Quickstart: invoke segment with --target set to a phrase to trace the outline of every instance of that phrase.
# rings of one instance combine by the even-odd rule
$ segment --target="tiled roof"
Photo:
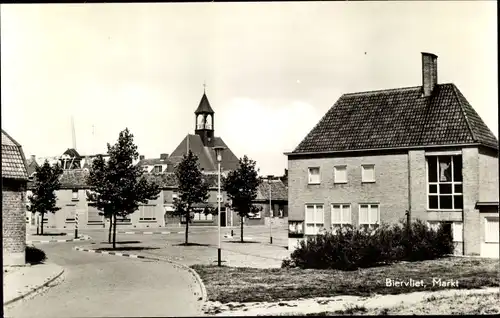
[[[34,161],[32,158],[28,159],[27,160],[27,170],[28,176],[31,176],[35,171],[36,173],[36,168],[40,166],[38,164],[35,159]]]
[[[288,189],[285,185],[281,180],[273,180],[271,183],[271,200],[281,200],[285,201],[288,200]],[[259,185],[256,200],[269,200],[269,184],[267,180],[263,180],[261,184]]]
[[[170,164],[169,160],[167,158],[166,160],[159,158],[154,158],[150,159],[144,159],[140,160],[137,164],[137,166],[141,166],[162,165]]]
[[[89,172],[82,169],[75,169],[71,170],[64,170],[60,178],[61,186],[62,189],[85,188],[89,188],[86,181],[86,178],[89,174]],[[177,186],[176,178],[174,173],[146,173],[145,175],[148,180],[156,182],[160,188],[168,188]],[[217,187],[218,178],[216,174],[208,174],[203,176],[208,183],[210,187]],[[31,188],[33,184],[33,180],[28,183],[28,188]],[[223,178],[222,176],[221,181],[222,183]],[[34,178],[36,180],[36,174]]]
[[[16,179],[23,180],[27,180],[28,176],[26,162],[22,148],[17,142],[4,131],[2,129],[2,150],[1,154],[2,160],[2,178]]]
[[[187,153],[187,140],[189,137],[189,148],[194,154],[198,156],[198,160],[201,168],[202,168],[206,171],[217,171],[217,164],[215,152],[213,147],[205,147],[199,135],[194,135],[188,134],[171,154],[168,160],[175,165],[181,161],[183,156]],[[239,160],[220,137],[215,137],[214,144],[226,147],[222,155],[221,170],[234,170],[238,168]]]
[[[344,94],[325,115],[291,154],[377,149],[387,149],[403,147],[420,147],[442,145],[452,145],[477,143],[498,149],[498,141],[453,83],[436,85],[431,97],[422,97],[422,86],[356,93]]]
[[[78,152],[77,153],[76,149],[72,148],[70,149],[68,148],[63,154],[63,155],[67,155],[71,157],[80,158],[80,156]]]
[[[207,97],[205,93],[204,93],[198,107],[195,111],[195,114],[204,113],[209,113],[213,114],[214,112],[210,105],[210,104]]]

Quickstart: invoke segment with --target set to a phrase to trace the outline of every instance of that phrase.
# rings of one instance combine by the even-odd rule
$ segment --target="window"
[[[351,208],[349,204],[333,204],[332,207],[331,215],[332,225],[332,230],[335,232],[342,227],[347,225],[351,225]]]
[[[253,219],[261,219],[261,211],[256,211],[258,212],[250,213],[248,217],[248,218]]]
[[[305,210],[305,221],[306,225],[305,234],[310,235],[316,235],[319,233],[320,229],[324,227],[324,214],[323,205],[316,205],[306,205]]]
[[[359,223],[361,227],[367,229],[371,229],[378,228],[379,222],[380,224],[379,215],[379,205],[377,204],[361,204],[359,208]]]
[[[497,217],[495,218],[485,218],[485,242],[488,243],[499,243],[499,218]]]
[[[160,165],[156,165],[158,166],[154,166],[154,168],[153,172],[156,173],[161,173],[162,171],[162,166]]]
[[[76,209],[76,205],[72,204],[68,204],[66,207],[67,210],[66,215],[66,222],[75,222]]]
[[[154,221],[156,220],[154,208],[156,206],[152,205],[141,205],[140,207],[139,205],[140,216],[139,220],[142,221]]]
[[[335,166],[334,169],[334,183],[347,183],[347,166],[343,165],[345,166]]]
[[[438,231],[440,226],[440,224],[442,224],[445,232],[451,232],[453,238],[453,242],[463,242],[463,223],[461,222],[439,221],[430,221],[432,222],[427,222],[427,224],[429,228],[435,230],[433,231]]]
[[[375,176],[374,165],[362,165],[362,182],[375,182]]]
[[[308,169],[309,183],[310,184],[319,184],[320,182],[320,171],[319,167],[313,167]]]
[[[78,189],[73,189],[72,192],[72,201],[77,201],[79,200]]]
[[[87,223],[102,223],[104,218],[104,216],[98,214],[101,212],[95,207],[89,206],[88,207],[88,218]]]
[[[213,215],[211,214],[206,214],[202,212],[197,212],[195,213],[194,214],[193,221],[212,221],[213,219]]]
[[[202,114],[200,114],[199,116],[198,114],[197,121],[197,129],[204,129],[204,119]]]
[[[454,156],[427,156],[428,174],[428,209],[435,210],[460,210],[463,208],[462,179],[462,158],[459,154]]]
[[[210,114],[208,114],[206,118],[205,127],[207,129],[212,129],[212,118]]]

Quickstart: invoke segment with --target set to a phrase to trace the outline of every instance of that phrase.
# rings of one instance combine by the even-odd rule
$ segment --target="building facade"
[[[26,192],[28,177],[27,165],[22,148],[15,140],[2,130],[2,224],[3,258],[3,265],[25,265],[26,231],[25,219],[26,209]]]
[[[299,241],[323,231],[333,231],[343,226],[356,226],[375,229],[382,223],[395,223],[405,219],[408,212],[412,220],[419,219],[425,221],[431,227],[443,223],[452,231],[456,254],[498,257],[498,141],[455,85],[437,83],[437,56],[423,52],[422,57],[423,86],[348,94],[343,95],[292,153],[288,153],[289,185],[288,191],[289,205],[289,249],[293,250]]]

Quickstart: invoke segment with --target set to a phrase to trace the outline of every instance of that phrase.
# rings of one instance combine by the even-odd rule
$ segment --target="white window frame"
[[[453,242],[463,242],[463,222],[459,221],[427,221],[427,226],[431,229],[438,231],[439,227],[441,223],[451,223],[452,237]]]
[[[331,205],[331,227],[335,232],[335,229],[344,227],[345,226],[352,226],[352,208],[351,204],[341,203],[334,203],[332,204]],[[334,216],[333,218],[334,211],[334,207],[336,207],[337,205],[340,209],[340,222],[334,222]],[[343,216],[344,214],[344,209],[347,207],[349,210],[349,216],[348,220],[344,220]]]
[[[347,165],[335,165],[334,168],[334,183],[337,184],[344,184],[348,182],[347,169]],[[343,168],[345,172],[345,179],[343,180],[339,178],[338,177],[337,173],[342,170],[338,169],[339,168]]]
[[[321,182],[321,171],[320,167],[308,167],[308,184],[320,184]],[[312,176],[315,176],[310,172],[314,169],[317,169],[318,171],[317,177],[318,179],[317,181],[313,180],[312,181]]]
[[[317,235],[319,234],[321,229],[324,228],[324,224],[325,215],[324,204],[305,204],[304,217],[304,221],[305,227],[304,229],[305,235]],[[312,222],[308,222],[307,213],[307,208],[311,206],[313,206],[313,220]],[[320,206],[321,207],[323,211],[322,218],[321,220],[316,220],[316,214],[317,210]],[[308,225],[313,225],[314,229],[314,233],[308,233]]]
[[[361,167],[362,184],[363,183],[374,183],[376,182],[375,173],[375,164],[362,164]],[[365,170],[366,172],[367,168],[372,168],[373,170],[373,178],[371,179],[366,179],[365,174]]]
[[[358,223],[360,227],[368,225],[368,229],[372,229],[377,228],[380,224],[380,204],[378,203],[360,203],[358,207]],[[360,215],[361,211],[361,206],[366,206],[364,205],[368,206],[368,222],[362,222],[361,219]],[[373,223],[370,219],[371,214],[370,211],[375,205],[377,208],[377,221]]]
[[[484,239],[485,243],[499,243],[499,239],[498,237],[494,239],[487,234],[491,232],[488,231],[488,223],[499,222],[499,217],[497,216],[493,216],[495,217],[485,217],[485,234]],[[497,228],[498,230],[498,227]]]
[[[453,154],[426,155],[426,173],[427,211],[463,211],[463,174],[462,177],[462,181],[455,181],[454,164],[453,157],[460,157],[462,161],[462,154],[453,153]],[[451,157],[451,181],[440,181],[439,175],[440,171],[439,164],[439,157]],[[437,158],[437,182],[429,182],[429,158],[433,158]],[[451,196],[452,208],[450,209],[440,208],[440,196]],[[452,190],[450,194],[440,194],[440,184],[447,184],[451,185],[451,190]],[[436,196],[438,201],[437,208],[430,208],[430,200],[429,200],[431,196]],[[462,196],[462,208],[455,208],[455,203],[454,196]],[[455,185],[462,185],[462,192],[455,192]],[[435,193],[430,193],[430,186],[433,185],[437,188]],[[462,165],[462,172],[463,170],[463,163]]]
[[[153,168],[153,173],[161,173],[163,172],[163,168],[162,165],[154,165]],[[156,170],[158,169],[159,171]]]
[[[146,210],[145,208],[148,207],[155,207],[155,205],[140,205],[139,208],[139,221],[148,222],[155,222],[156,220],[155,210],[153,208],[153,213],[152,217],[148,217],[144,214]]]

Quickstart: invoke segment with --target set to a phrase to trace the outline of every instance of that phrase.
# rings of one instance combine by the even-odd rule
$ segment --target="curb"
[[[201,301],[202,307],[206,303],[207,299],[207,295],[206,288],[201,278],[197,272],[193,269],[185,265],[171,260],[166,258],[151,257],[147,256],[124,253],[119,252],[101,251],[90,249],[85,248],[77,246],[73,248],[78,251],[88,252],[92,253],[113,255],[133,258],[140,259],[144,259],[160,261],[164,261],[172,264],[176,267],[184,269],[188,271],[194,277],[194,281],[200,286],[201,292]]]
[[[68,242],[79,241],[83,241],[90,240],[91,238],[91,237],[86,235],[82,235],[82,238],[73,239],[59,240],[36,240],[26,241],[26,244],[32,244],[36,243],[38,244],[51,243]]]
[[[183,234],[186,232],[184,231],[152,231],[154,232],[148,231],[143,231],[145,232],[139,231],[124,231],[120,232],[117,232],[117,234],[127,234],[146,235],[157,235],[161,234],[165,235],[170,234]],[[189,234],[194,234],[212,232],[212,231],[198,231],[196,232],[189,232]]]
[[[5,304],[2,305],[6,306],[11,304],[24,298],[45,287],[54,281],[61,276],[64,272],[64,268],[61,267],[61,271],[57,274],[50,278],[44,283],[41,285],[31,288],[29,291],[10,300],[3,303]]]

